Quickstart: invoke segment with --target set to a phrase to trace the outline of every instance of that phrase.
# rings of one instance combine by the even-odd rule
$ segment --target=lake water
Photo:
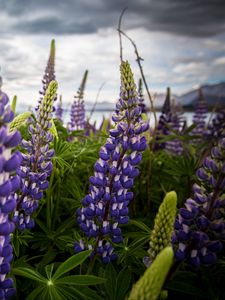
[[[103,117],[107,118],[111,116],[113,112],[111,111],[95,111],[92,116],[90,121],[92,122],[90,123],[94,123],[95,120],[96,122],[97,127],[100,125],[103,119]],[[185,117],[187,121],[187,125],[190,126],[192,123],[194,112],[184,112],[184,119]],[[69,121],[70,117],[69,115],[69,111],[66,111],[63,116],[65,124]],[[154,126],[154,117],[152,113],[150,115],[149,113],[150,121],[150,125],[153,126]],[[208,113],[207,115],[206,122],[208,122],[211,117],[211,113]],[[156,112],[157,118],[158,119],[161,113],[162,112]],[[88,117],[90,113],[90,111],[86,111],[86,116]]]

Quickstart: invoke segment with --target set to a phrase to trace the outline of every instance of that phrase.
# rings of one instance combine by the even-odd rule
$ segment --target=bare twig
[[[121,28],[122,19],[124,14],[127,9],[127,7],[125,7],[122,11],[120,15],[118,25],[118,30],[117,28],[119,36],[120,52],[120,59],[122,63],[123,60],[123,54],[122,50],[123,52],[122,43]]]
[[[142,79],[144,83],[147,93],[150,103],[151,107],[151,111],[153,112],[155,124],[155,128],[157,125],[157,119],[156,112],[154,107],[153,100],[149,91],[148,85],[144,74],[143,69],[141,62],[143,60],[139,54],[137,47],[135,43],[126,33],[121,30],[120,29],[120,33],[123,35],[130,41],[134,48],[137,59],[136,60],[137,62],[141,73]]]
[[[102,89],[106,83],[106,82],[107,81],[103,82],[99,88],[96,96],[95,101],[88,117],[87,119],[88,123],[91,118],[96,108],[96,104],[97,105],[100,94],[100,93]]]

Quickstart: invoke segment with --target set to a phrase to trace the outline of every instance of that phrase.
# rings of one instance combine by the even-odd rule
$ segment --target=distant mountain
[[[225,106],[225,82],[221,82],[223,83],[209,85],[205,85],[201,87],[204,99],[205,99],[208,104],[209,107],[212,107],[216,105],[223,106]],[[196,104],[198,100],[198,89],[191,91],[175,98],[181,103],[183,107],[194,107]]]
[[[201,87],[204,98],[207,102],[209,107],[213,107],[216,105],[225,107],[225,82],[221,82],[223,83],[209,85],[205,85]],[[196,89],[186,93],[182,95],[178,96],[176,94],[172,94],[172,99],[181,104],[184,108],[188,108],[193,109],[196,105],[199,96],[198,93],[198,89]],[[114,111],[116,102],[111,102],[106,101],[97,103],[95,110],[98,111]],[[155,109],[161,109],[162,106],[165,100],[166,94],[162,93],[159,93],[152,96],[154,103]],[[29,106],[21,103],[19,103],[18,108],[18,112],[29,110],[30,108]],[[93,107],[94,103],[89,101],[85,101],[85,108],[87,111],[91,111]],[[145,95],[145,102],[147,107],[150,107],[150,104],[147,95]],[[66,107],[65,111],[69,112],[70,108],[70,104],[69,106],[68,103],[64,106]]]

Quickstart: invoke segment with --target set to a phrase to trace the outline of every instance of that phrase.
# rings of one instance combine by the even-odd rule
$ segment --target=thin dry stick
[[[213,118],[214,112],[215,114],[219,106],[220,98],[222,98],[222,95],[219,95],[218,99],[216,103],[213,107],[212,112],[211,110],[210,116],[207,123],[206,127],[208,127]]]
[[[91,118],[96,108],[96,104],[97,105],[100,94],[100,93],[102,89],[106,83],[106,81],[102,83],[98,90],[94,104],[87,119],[88,123]]]
[[[118,25],[118,29],[117,29],[119,34],[119,38],[120,52],[120,60],[122,64],[123,58],[123,52],[122,43],[121,28],[122,19],[124,14],[127,9],[127,7],[125,7],[122,11],[120,15]]]
[[[151,95],[149,91],[148,85],[144,74],[143,69],[141,62],[143,60],[139,54],[137,47],[135,43],[126,33],[121,30],[120,29],[120,33],[123,35],[130,41],[134,48],[137,59],[136,59],[141,73],[142,79],[144,83],[147,93],[150,103],[151,107],[151,111],[153,112],[155,123],[155,128],[157,125],[157,118],[156,113],[153,102]]]
[[[121,35],[122,34],[130,41],[134,48],[136,56],[137,57],[136,60],[138,64],[143,82],[144,82],[145,88],[147,92],[148,97],[150,102],[151,110],[153,114],[155,123],[155,129],[153,133],[152,139],[152,143],[150,143],[149,148],[150,154],[149,161],[148,174],[149,172],[147,188],[148,194],[147,204],[145,212],[146,216],[150,210],[151,202],[151,192],[152,172],[152,161],[154,158],[155,157],[151,157],[151,152],[154,147],[156,130],[157,126],[157,119],[156,112],[154,107],[153,100],[149,91],[148,85],[144,74],[143,69],[141,62],[143,60],[139,54],[137,47],[135,43],[126,33],[121,30],[120,31]]]

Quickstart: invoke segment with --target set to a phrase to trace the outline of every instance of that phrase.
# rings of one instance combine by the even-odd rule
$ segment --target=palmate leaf
[[[106,281],[105,284],[105,289],[108,296],[108,299],[113,300],[123,300],[130,286],[131,280],[131,272],[127,269],[125,268],[121,270],[118,275],[112,264],[110,264],[106,267],[105,274]]]
[[[62,276],[63,274],[68,272],[73,269],[77,266],[81,264],[84,260],[88,258],[91,253],[91,250],[85,250],[87,251],[83,251],[71,257],[61,264],[58,268],[54,274],[52,278],[53,281]]]
[[[87,250],[73,256],[68,259],[64,262],[59,265],[54,274],[53,273],[54,268],[54,264],[48,265],[44,267],[47,278],[38,272],[28,267],[21,267],[13,268],[12,271],[13,274],[25,277],[34,281],[38,283],[38,286],[30,294],[27,299],[31,300],[35,299],[58,300],[83,299],[101,299],[92,290],[85,288],[84,290],[80,290],[81,286],[94,285],[101,284],[105,282],[105,278],[101,278],[96,276],[90,275],[74,275],[62,277],[62,275],[70,271],[83,262],[90,254],[92,250]],[[81,294],[85,297],[76,296],[72,297],[71,293],[77,295]],[[77,285],[80,289],[74,289],[72,288]],[[86,295],[87,293],[90,297]]]
[[[100,284],[104,283],[105,279],[103,278],[98,277],[91,275],[70,275],[72,276],[67,276],[56,280],[55,283],[56,284],[60,284],[77,285],[93,285]]]
[[[27,300],[42,299],[39,297],[42,292],[43,292],[44,288],[43,284],[42,286],[39,286],[32,291],[29,295],[30,296],[26,297],[26,300]]]
[[[44,277],[38,272],[30,268],[22,267],[12,268],[12,274],[22,276],[33,280],[42,283],[47,283],[47,279]]]

